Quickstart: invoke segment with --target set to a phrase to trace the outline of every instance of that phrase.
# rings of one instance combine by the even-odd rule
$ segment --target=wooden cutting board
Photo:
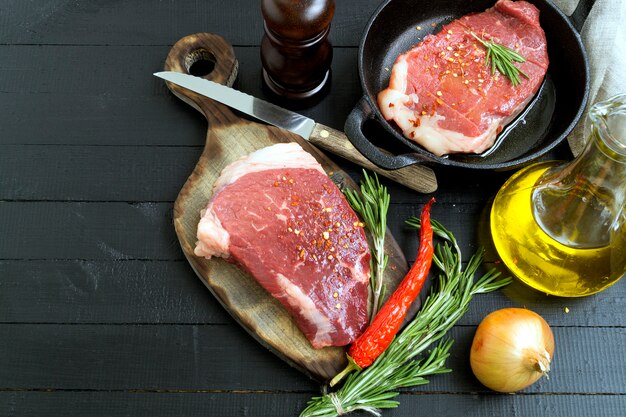
[[[225,166],[251,152],[273,144],[285,142],[297,142],[317,159],[331,178],[340,187],[356,188],[356,184],[335,164],[316,148],[299,136],[275,127],[249,121],[238,116],[225,106],[168,82],[169,89],[180,98],[204,114],[208,122],[208,129],[205,146],[197,164],[179,194],[174,206],[174,225],[183,251],[194,271],[229,313],[257,340],[291,365],[318,381],[325,381],[332,377],[346,365],[345,349],[337,347],[315,350],[297,327],[291,317],[278,301],[268,294],[254,279],[243,272],[236,266],[220,258],[206,259],[195,256],[193,252],[196,241],[196,232],[201,210],[205,207],[212,194],[213,185]],[[238,66],[233,49],[223,38],[213,34],[203,33],[185,37],[175,44],[168,55],[164,70],[188,73],[191,66],[201,60],[213,63],[215,68],[204,78],[231,86],[237,74]],[[408,269],[404,255],[388,231],[386,249],[390,259],[386,277],[389,291],[395,288]]]

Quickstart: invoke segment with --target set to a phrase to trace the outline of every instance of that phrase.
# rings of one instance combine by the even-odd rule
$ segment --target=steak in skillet
[[[548,58],[545,34],[539,23],[539,11],[534,5],[524,1],[498,0],[495,6],[481,13],[467,15],[444,26],[438,34],[426,36],[417,46],[398,57],[393,67],[388,88],[378,94],[378,105],[386,120],[393,120],[401,129],[405,137],[418,143],[437,156],[452,153],[481,153],[492,146],[498,133],[523,110],[540,86],[548,67]],[[514,87],[509,79],[498,72],[493,77],[490,66],[485,65],[486,49],[472,36],[470,31],[486,40],[492,40],[513,50],[526,58],[526,62],[514,64],[529,77],[520,74],[520,84]]]
[[[370,254],[362,225],[342,193],[326,174],[317,161],[296,143],[274,145],[257,151],[227,166],[222,172],[214,187],[214,192],[198,224],[196,255],[209,258],[213,256],[224,257],[237,264],[251,275],[273,296],[279,300],[295,319],[298,326],[315,348],[347,345],[362,333],[367,323],[367,305],[370,268]]]

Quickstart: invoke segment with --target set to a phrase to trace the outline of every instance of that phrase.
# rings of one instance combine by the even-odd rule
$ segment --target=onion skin
[[[550,369],[550,362],[553,357],[554,349],[554,339],[552,331],[546,321],[539,315],[527,309],[519,308],[505,308],[493,312],[486,316],[477,328],[473,341],[470,353],[470,362],[473,373],[483,385],[495,391],[508,393],[517,391],[525,388],[537,381],[541,376],[546,375]]]

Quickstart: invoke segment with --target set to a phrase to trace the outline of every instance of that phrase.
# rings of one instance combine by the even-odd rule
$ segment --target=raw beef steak
[[[548,66],[548,59],[545,34],[539,23],[539,10],[526,1],[499,0],[493,7],[485,12],[467,15],[444,26],[439,34],[426,36],[416,47],[398,57],[393,67],[388,88],[379,93],[378,105],[386,120],[393,120],[401,129],[405,137],[418,143],[431,152],[439,156],[450,153],[481,153],[492,146],[498,133],[521,112],[537,91],[542,82]],[[514,87],[509,79],[497,71],[492,77],[491,66],[485,65],[486,49],[470,32],[486,40],[492,40],[517,52],[527,60],[523,63],[514,64],[530,78],[520,75],[520,84]]]
[[[341,192],[325,173],[317,161],[296,143],[274,145],[252,153],[226,167],[215,184],[214,191],[198,225],[196,255],[206,257],[217,256],[224,257],[238,264],[284,305],[296,321],[299,327],[315,348],[347,345],[361,334],[367,323],[367,305],[370,268],[370,254],[362,225]]]

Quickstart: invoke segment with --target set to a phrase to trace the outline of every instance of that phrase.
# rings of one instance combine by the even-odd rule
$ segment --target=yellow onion
[[[552,332],[546,321],[539,315],[527,309],[519,308],[505,308],[491,313],[485,317],[478,327],[474,337],[470,353],[470,362],[473,373],[483,385],[495,391],[504,392],[514,392],[527,387],[549,372],[554,350],[554,340]]]

